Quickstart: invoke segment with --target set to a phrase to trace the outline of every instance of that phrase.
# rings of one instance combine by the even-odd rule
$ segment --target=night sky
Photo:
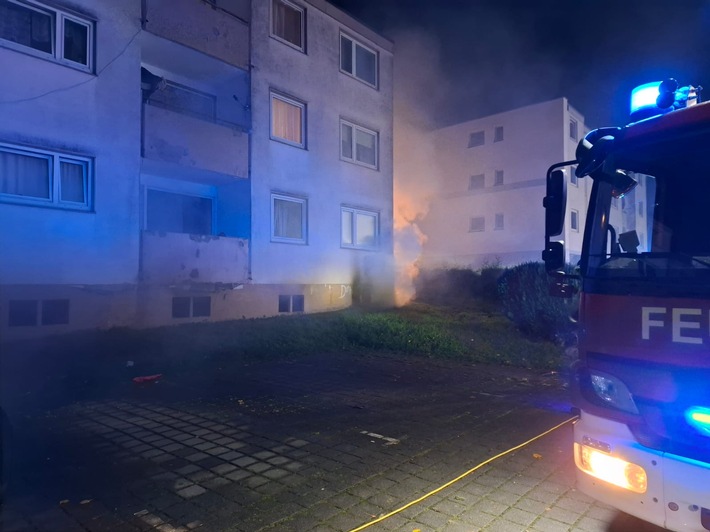
[[[334,4],[394,41],[397,82],[402,87],[402,76],[412,77],[412,82],[423,85],[417,99],[432,112],[436,125],[446,125],[564,96],[584,115],[588,126],[622,125],[628,121],[628,95],[633,86],[674,76],[680,83],[705,86],[704,99],[710,100],[710,0],[329,0]]]

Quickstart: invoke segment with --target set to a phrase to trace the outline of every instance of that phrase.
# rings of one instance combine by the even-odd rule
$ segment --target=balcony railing
[[[148,284],[179,285],[190,283],[245,283],[248,278],[248,266],[249,240],[219,236],[144,231],[142,236],[141,253],[141,281]]]

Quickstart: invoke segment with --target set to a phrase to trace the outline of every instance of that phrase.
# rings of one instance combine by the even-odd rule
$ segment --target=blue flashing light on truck
[[[548,169],[547,183],[544,263],[554,280],[550,290],[565,298],[579,290],[579,354],[575,369],[574,402],[581,415],[574,425],[574,455],[579,490],[624,512],[671,530],[710,531],[710,103],[699,103],[700,87],[679,87],[674,79],[640,86],[632,96],[632,124],[618,128],[601,128],[588,133],[577,148],[576,160],[559,163]],[[584,230],[583,248],[577,275],[564,274],[564,243],[553,239],[563,232],[565,212],[565,166],[574,167],[577,178],[588,177],[593,181]]]

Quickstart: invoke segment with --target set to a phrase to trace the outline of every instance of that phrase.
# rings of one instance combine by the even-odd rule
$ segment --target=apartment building
[[[528,261],[541,261],[541,252],[544,246],[544,212],[542,201],[545,195],[547,168],[557,162],[574,160],[577,143],[588,132],[583,116],[570,105],[565,97],[540,103],[438,129],[430,136],[435,147],[437,175],[441,188],[421,226],[427,238],[423,248],[422,263],[425,267],[461,267],[477,269],[487,265],[511,266]],[[563,238],[566,243],[566,261],[576,264],[581,252],[583,222],[591,186],[589,179],[575,179],[572,169],[567,167],[568,188],[567,213]]]
[[[74,0],[70,3],[9,0],[0,3],[0,60],[7,75],[0,77],[0,250],[0,334],[8,340],[88,328],[143,327],[337,309],[352,303],[353,285],[368,288],[369,299],[385,302],[393,290],[391,276],[369,274],[386,272],[392,261],[392,44],[324,1],[256,0]]]

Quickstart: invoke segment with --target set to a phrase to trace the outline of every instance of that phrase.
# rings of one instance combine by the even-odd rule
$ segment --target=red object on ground
[[[145,383],[155,382],[162,378],[162,374],[155,374],[157,375],[143,376],[136,377],[132,379],[134,383],[140,384]]]

